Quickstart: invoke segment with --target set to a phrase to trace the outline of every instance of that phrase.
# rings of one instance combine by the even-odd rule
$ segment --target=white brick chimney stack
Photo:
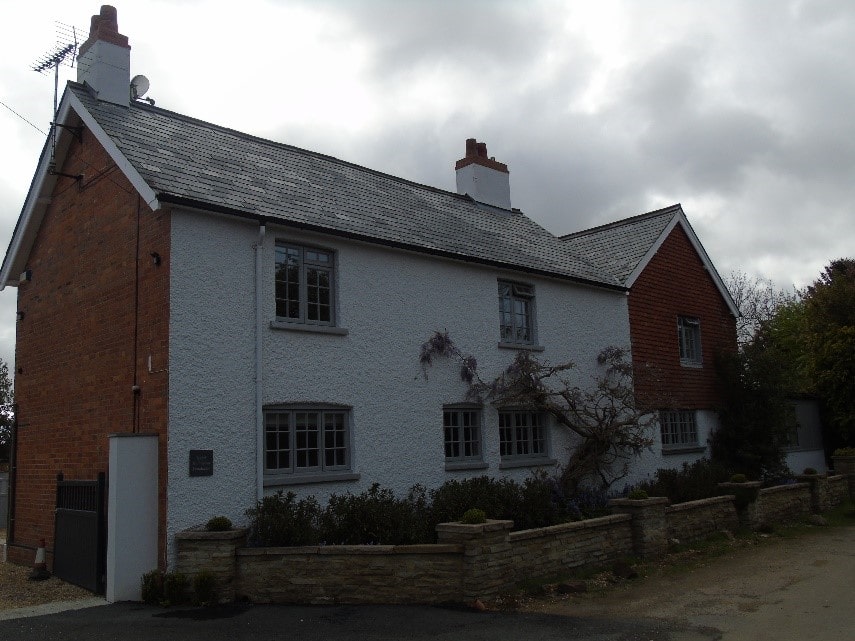
[[[507,165],[496,161],[495,158],[488,158],[486,143],[479,143],[475,138],[466,139],[466,154],[464,158],[457,161],[455,166],[457,190],[457,194],[467,194],[477,201],[504,209],[511,209],[509,174]]]
[[[81,83],[86,83],[96,91],[100,100],[128,107],[130,99],[130,48],[127,37],[118,33],[117,12],[113,6],[101,5],[100,14],[92,16],[89,37],[79,48],[77,81]]]

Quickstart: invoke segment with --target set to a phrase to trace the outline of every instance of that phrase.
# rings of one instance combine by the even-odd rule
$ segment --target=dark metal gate
[[[61,472],[57,477],[54,554],[53,573],[61,579],[100,594],[105,592],[106,556],[106,476],[102,471],[96,480],[64,480]]]

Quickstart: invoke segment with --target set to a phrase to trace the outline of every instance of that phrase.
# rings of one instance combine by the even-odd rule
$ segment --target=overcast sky
[[[512,204],[555,234],[564,234],[680,202],[721,275],[738,270],[773,280],[780,287],[808,285],[832,258],[855,255],[855,3],[850,0],[561,1],[270,0],[266,1],[116,0],[119,28],[131,44],[131,73],[147,75],[157,106],[271,139],[299,146],[432,186],[454,191],[454,162],[463,156],[466,137],[487,142],[489,154],[509,166]],[[0,41],[0,126],[3,136],[0,179],[0,247],[6,249],[43,145],[47,129],[53,104],[53,76],[32,72],[31,65],[57,43],[57,21],[86,30],[100,3],[77,0],[16,3]],[[16,289],[0,292],[0,359],[13,359]],[[61,68],[60,87],[77,69]]]

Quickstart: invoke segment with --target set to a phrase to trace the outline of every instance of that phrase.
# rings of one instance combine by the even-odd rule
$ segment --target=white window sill
[[[269,474],[265,476],[263,483],[264,487],[301,485],[332,482],[353,481],[359,480],[360,474],[348,471],[340,472],[322,472],[311,474],[304,473],[292,474]]]
[[[698,453],[706,451],[706,447],[701,445],[688,445],[684,446],[662,447],[662,455],[679,454]]]
[[[486,469],[489,467],[487,463],[479,460],[478,461],[472,460],[474,461],[449,461],[445,463],[445,471],[474,470]]]
[[[552,466],[558,464],[556,459],[545,457],[528,457],[530,458],[508,459],[503,459],[499,465],[499,469],[509,469],[527,467]]]
[[[536,352],[541,352],[545,350],[543,346],[532,344],[521,343],[499,342],[497,346],[501,349],[505,349],[522,350]]]
[[[681,360],[680,363],[681,366],[686,368],[703,369],[703,362],[685,360]]]
[[[348,329],[340,327],[321,325],[317,325],[293,322],[275,320],[270,322],[270,329],[279,330],[303,332],[324,334],[337,335],[343,336],[348,334]]]

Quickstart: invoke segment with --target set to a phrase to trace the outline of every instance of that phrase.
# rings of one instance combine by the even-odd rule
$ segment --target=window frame
[[[536,295],[536,289],[533,284],[499,278],[497,282],[497,291],[499,307],[499,324],[500,338],[499,345],[503,347],[526,348],[537,348],[538,335],[537,330]],[[523,303],[527,310],[523,315],[528,327],[528,338],[518,338],[519,329],[515,320],[521,315],[515,311],[516,303]],[[503,288],[508,288],[508,294],[503,293]],[[510,318],[510,324],[505,323],[506,317]],[[507,310],[505,303],[506,299],[509,303]]]
[[[356,480],[360,476],[353,473],[353,430],[352,407],[345,405],[313,403],[268,405],[263,407],[264,446],[263,459],[265,485],[295,484],[327,481]],[[271,466],[271,456],[288,456],[288,463]],[[311,460],[314,452],[315,464],[300,464],[301,454]],[[283,434],[288,441],[284,446],[279,442]],[[330,460],[330,453],[334,458],[337,451],[343,458]],[[271,436],[275,439],[277,447],[271,449]],[[339,417],[340,423],[329,423],[333,417]],[[271,430],[273,416],[276,418],[275,429]],[[309,415],[315,415],[315,422],[309,422]],[[286,424],[281,423],[281,417],[286,417]]]
[[[700,443],[696,410],[686,409],[663,409],[659,411],[660,440],[663,453],[705,450],[704,446]]]
[[[554,460],[550,458],[550,433],[547,414],[532,409],[503,407],[498,410],[498,424],[499,440],[500,468],[555,464]],[[517,418],[524,415],[529,419],[536,418],[534,422],[529,420],[523,425],[518,424]],[[517,430],[526,429],[527,433],[524,439],[520,439]],[[527,451],[519,452],[519,444],[525,442]],[[507,443],[511,445],[513,451],[507,453],[506,448]],[[512,425],[502,424],[510,416]],[[506,430],[512,430],[510,439],[506,438]],[[532,428],[540,429],[540,436],[536,435]],[[541,450],[535,447],[540,442]]]
[[[700,319],[696,317],[684,315],[680,315],[677,319],[678,339],[678,346],[680,361],[680,365],[687,367],[702,367],[703,363],[703,354],[702,349]]]
[[[274,308],[275,324],[289,324],[322,330],[337,327],[337,290],[336,285],[337,263],[337,254],[335,250],[283,240],[277,240],[274,249]],[[285,261],[280,261],[281,252],[287,252],[290,250],[298,253],[298,316],[279,315],[280,300],[287,304],[292,299],[279,296],[280,279],[278,275],[281,266]],[[310,302],[309,270],[326,273],[328,281],[328,296],[329,320],[316,319],[309,318]],[[328,256],[328,262],[311,258],[306,254],[322,254]]]
[[[445,466],[447,470],[462,469],[482,469],[488,467],[484,460],[483,419],[482,405],[477,404],[449,404],[443,406],[443,440],[445,460]],[[476,446],[477,452],[473,454],[466,454],[464,450],[467,444]],[[463,435],[467,427],[474,432],[474,438],[467,439]],[[449,429],[459,429],[457,438],[449,439]],[[449,425],[448,420],[449,414],[457,417],[457,425]],[[471,425],[465,425],[462,419],[465,414],[470,414]],[[449,455],[449,445],[458,446],[458,453]]]

